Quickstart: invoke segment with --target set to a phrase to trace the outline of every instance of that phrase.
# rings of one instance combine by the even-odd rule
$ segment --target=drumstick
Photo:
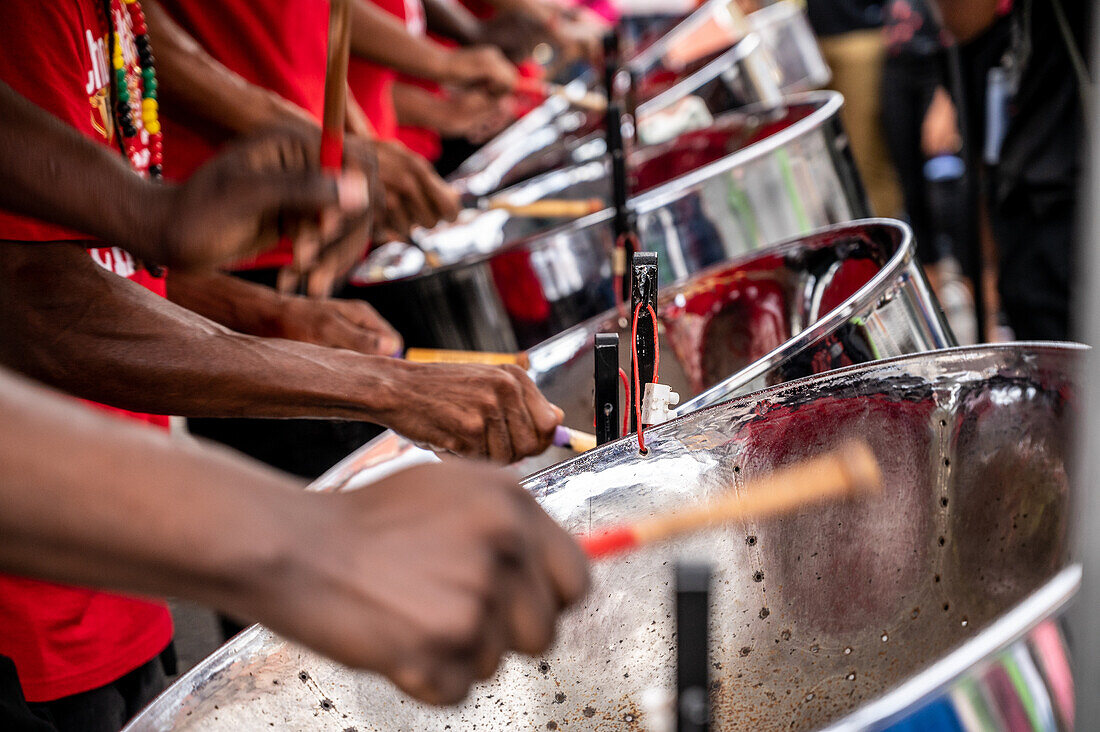
[[[346,116],[346,99],[347,79],[350,45],[350,9],[349,0],[330,0],[328,49],[325,80],[320,162],[325,170],[340,170],[343,166],[343,145]]]
[[[525,352],[508,353],[504,352],[486,352],[442,349],[408,348],[405,353],[405,359],[412,362],[419,363],[483,364],[492,365],[514,364],[526,369],[530,366]]]
[[[553,441],[553,446],[560,447],[569,448],[578,453],[582,453],[595,448],[597,445],[596,435],[567,427],[563,425],[559,425],[555,430]]]
[[[843,444],[830,454],[801,462],[746,485],[738,492],[717,499],[702,506],[669,512],[630,524],[611,528],[592,535],[576,537],[590,558],[600,558],[705,529],[738,521],[763,519],[792,511],[806,505],[830,499],[847,498],[863,493],[878,492],[881,488],[882,476],[876,460],[868,445],[860,440]]]
[[[601,199],[595,198],[574,200],[566,199],[545,199],[525,204],[514,204],[496,197],[483,202],[482,207],[491,210],[504,210],[517,217],[544,218],[579,218],[603,210],[607,206]]]
[[[349,0],[331,0],[329,12],[328,44],[325,75],[322,124],[319,155],[321,168],[328,171],[341,171],[343,166],[344,130],[345,126],[347,78],[350,46],[350,11]],[[299,272],[296,289],[299,296],[308,296],[308,279]]]
[[[517,81],[515,92],[541,98],[545,98],[556,95],[563,97],[573,105],[590,112],[599,113],[607,112],[607,98],[602,94],[590,91],[578,92],[561,85],[547,82],[531,77],[522,77]]]

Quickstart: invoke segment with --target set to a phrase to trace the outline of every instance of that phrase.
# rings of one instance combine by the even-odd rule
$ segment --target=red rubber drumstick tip
[[[638,540],[631,527],[617,527],[593,535],[577,536],[577,541],[591,559],[596,559],[638,547]]]

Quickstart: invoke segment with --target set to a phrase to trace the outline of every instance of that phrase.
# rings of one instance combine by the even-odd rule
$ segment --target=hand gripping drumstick
[[[510,353],[465,351],[455,350],[408,348],[405,354],[406,360],[418,363],[446,363],[495,365],[506,364],[514,364],[526,369],[529,365],[526,352]],[[555,430],[552,444],[557,447],[565,447],[581,453],[596,447],[596,435],[559,425]]]
[[[860,440],[844,444],[829,454],[802,462],[745,485],[740,492],[727,495],[702,506],[665,513],[627,525],[611,528],[592,535],[576,537],[590,558],[600,558],[735,521],[763,519],[792,511],[805,505],[831,499],[853,497],[862,493],[877,493],[881,488],[882,476],[877,462],[868,445]]]

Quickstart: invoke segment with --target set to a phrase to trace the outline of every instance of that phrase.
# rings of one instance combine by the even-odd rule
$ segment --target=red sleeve
[[[53,0],[47,2],[2,1],[0,3],[0,27],[14,31],[5,35],[5,49],[0,55],[0,79],[26,98],[91,138],[108,145],[107,130],[111,129],[108,95],[106,89],[107,69],[99,69],[106,59],[93,61],[92,45],[104,44],[105,20],[100,18],[96,0]],[[92,237],[54,225],[0,212],[0,239],[20,241],[57,241],[88,240]]]

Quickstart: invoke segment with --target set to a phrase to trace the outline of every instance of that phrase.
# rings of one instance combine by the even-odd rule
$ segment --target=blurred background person
[[[850,142],[852,153],[864,183],[874,216],[900,217],[903,207],[903,197],[882,132],[881,91],[885,46],[882,30],[883,22],[883,0],[808,0],[807,9],[811,24],[818,38],[823,55],[832,72],[831,88],[843,94],[845,103],[841,115]]]

